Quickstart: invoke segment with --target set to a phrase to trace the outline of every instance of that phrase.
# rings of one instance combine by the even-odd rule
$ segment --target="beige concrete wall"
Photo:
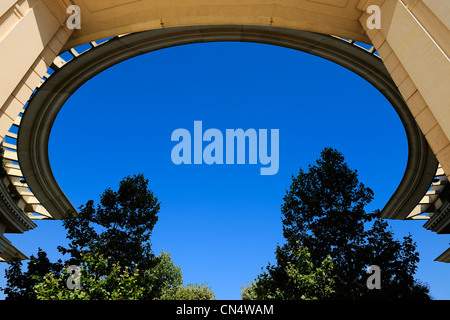
[[[450,2],[446,0],[421,1],[413,0],[387,0],[383,1],[367,1],[367,5],[374,2],[381,4],[382,17],[380,30],[369,30],[365,24],[368,14],[362,14],[360,21],[378,52],[407,103],[418,124],[447,175],[450,176],[450,91],[448,87],[450,72],[450,62],[448,57],[450,52],[450,34],[448,28],[450,17]]]
[[[358,20],[360,13],[356,6],[359,0],[74,0],[74,3],[80,7],[82,14],[82,26],[80,30],[76,30],[67,48],[92,41],[116,35],[148,30],[181,26],[210,25],[252,25],[282,27],[335,35],[360,41],[368,41]]]
[[[0,118],[0,136],[2,140],[36,87],[47,71],[52,62],[67,41],[72,31],[67,29],[65,25],[66,15],[65,8],[57,2],[48,0],[2,0],[0,7],[0,71]]]

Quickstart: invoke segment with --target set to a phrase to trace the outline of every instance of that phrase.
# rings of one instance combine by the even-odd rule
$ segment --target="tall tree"
[[[25,274],[21,270],[21,261],[13,262],[7,272],[8,286],[5,291],[11,299],[22,297],[48,299],[79,299],[83,298],[106,299],[163,299],[181,297],[196,299],[213,298],[212,290],[204,286],[192,286],[184,287],[179,267],[174,266],[170,256],[164,253],[155,258],[151,246],[151,235],[158,218],[160,204],[152,191],[148,189],[148,180],[141,174],[122,179],[116,192],[108,187],[100,197],[100,202],[96,207],[92,199],[80,208],[78,218],[71,215],[63,220],[69,242],[68,247],[59,246],[58,250],[69,257],[64,264],[80,266],[85,282],[81,291],[73,292],[67,289],[65,280],[69,275],[65,273],[62,261],[53,265],[42,257],[34,268],[30,270],[30,263]],[[24,281],[28,277],[31,281]]]
[[[299,245],[308,249],[311,254],[312,263],[317,266],[329,256],[334,263],[333,276],[335,281],[334,292],[330,297],[336,299],[361,299],[368,298],[399,299],[403,298],[430,299],[428,287],[413,278],[420,258],[411,235],[404,237],[402,241],[395,239],[386,222],[378,218],[379,211],[366,212],[365,207],[373,200],[373,191],[358,180],[357,171],[350,169],[341,153],[331,148],[325,148],[315,165],[310,165],[307,172],[300,168],[298,176],[292,178],[292,183],[286,193],[282,207],[283,234],[286,240],[285,244],[277,250],[277,265],[271,267],[270,277],[271,285],[286,291],[290,290],[287,280],[287,266],[293,259],[292,253]],[[367,270],[370,265],[376,265],[380,268],[381,289],[369,289],[365,283],[368,277]]]
[[[101,256],[107,259],[107,269],[90,268],[90,272],[99,278],[113,271],[114,266],[118,264],[128,268],[132,272],[138,268],[142,271],[139,277],[139,285],[148,288],[144,292],[144,299],[152,299],[158,296],[162,289],[153,283],[143,270],[147,270],[156,266],[158,262],[151,249],[151,237],[153,229],[158,219],[158,213],[161,208],[157,198],[148,187],[149,181],[141,174],[129,176],[120,181],[117,192],[108,187],[101,195],[97,208],[92,200],[88,201],[86,205],[80,207],[79,216],[64,219],[63,224],[67,232],[67,237],[70,241],[68,249],[59,245],[58,250],[65,255],[70,255],[69,263],[73,265],[80,265],[82,252],[89,252],[96,256]],[[96,270],[102,270],[103,274],[95,274]]]
[[[82,251],[87,250],[108,257],[108,261],[126,266],[133,266],[138,263],[141,268],[151,267],[154,262],[154,256],[151,249],[151,237],[153,229],[158,219],[157,215],[160,209],[160,204],[157,198],[148,187],[148,181],[141,173],[132,177],[127,177],[122,180],[117,191],[107,188],[100,197],[100,202],[96,209],[92,200],[80,208],[79,218],[68,218],[64,220],[63,224],[67,231],[67,236],[71,241],[68,248],[57,247],[64,254],[69,254],[75,263],[78,260]]]

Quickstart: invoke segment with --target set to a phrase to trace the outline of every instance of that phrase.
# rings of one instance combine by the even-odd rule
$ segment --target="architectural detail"
[[[239,41],[256,42],[283,46],[314,54],[335,62],[357,73],[382,92],[398,113],[407,134],[409,151],[407,167],[401,183],[380,214],[382,218],[426,220],[424,227],[438,233],[450,233],[450,211],[448,179],[450,175],[450,93],[448,86],[450,71],[450,15],[450,2],[445,0],[299,0],[295,1],[279,0],[229,0],[216,2],[207,0],[184,0],[182,5],[159,0],[3,0],[0,4],[0,115],[0,138],[4,151],[3,157],[5,172],[0,185],[0,259],[7,260],[15,257],[26,258],[4,237],[4,233],[24,232],[35,227],[33,219],[60,219],[70,211],[76,211],[59,187],[52,173],[48,158],[48,138],[53,121],[66,100],[86,81],[108,67],[137,55],[167,47],[191,43],[217,41]],[[71,30],[66,26],[67,8],[71,5],[78,5],[82,13],[81,29]],[[380,29],[371,29],[366,22],[370,15],[366,10],[371,5],[378,5],[382,11]],[[435,260],[450,263],[450,248]],[[74,57],[68,64],[58,55],[66,50]],[[359,41],[373,46],[368,50],[356,46]],[[81,53],[77,46],[90,44],[90,50]],[[111,39],[101,43],[96,40]]]
[[[118,37],[99,45],[94,42],[88,50],[79,53],[75,47],[68,51],[74,58],[63,66],[43,84],[30,101],[21,123],[19,134],[19,158],[25,178],[41,202],[54,218],[60,218],[68,211],[75,211],[52,175],[47,152],[47,145],[51,127],[59,111],[70,96],[74,92],[86,81],[113,65],[135,56],[172,46],[200,42],[223,41],[238,41],[257,42],[287,47],[317,55],[339,64],[358,74],[379,89],[393,105],[405,127],[410,151],[406,172],[396,193],[382,211],[382,216],[399,219],[405,218],[427,190],[436,170],[437,163],[423,136],[400,93],[379,58],[372,49],[367,50],[358,46],[354,41],[308,32],[277,28],[246,26],[208,26],[204,27],[183,27],[149,31]]]
[[[367,35],[377,50],[408,105],[413,115],[445,172],[448,178],[450,174],[450,114],[450,90],[448,90],[448,84],[450,73],[450,30],[450,2],[443,0],[378,0],[382,13],[381,30],[369,30],[364,22],[367,18],[367,13],[363,14],[360,19]],[[367,4],[375,2],[366,0]],[[367,5],[360,7],[365,10]]]
[[[435,177],[432,182],[429,189],[421,200],[406,218],[408,219],[419,220],[426,220],[424,227],[429,230],[441,234],[450,234],[450,185],[447,177],[440,165],[436,173]],[[435,259],[438,261],[450,263],[450,248]]]
[[[19,259],[23,260],[28,258],[10,243],[11,242],[2,235],[0,235],[0,250],[1,254],[0,258],[0,262],[5,262],[9,261],[13,259]]]
[[[434,260],[436,261],[449,263],[450,261],[450,248],[448,249],[438,257]]]

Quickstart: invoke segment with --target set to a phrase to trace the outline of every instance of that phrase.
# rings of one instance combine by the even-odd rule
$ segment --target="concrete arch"
[[[424,181],[431,176],[429,164],[435,160],[417,132],[408,137],[411,145],[408,166],[401,184],[383,211],[384,218],[428,219],[424,227],[438,233],[450,233],[450,183],[450,117],[448,81],[450,73],[450,2],[446,0],[186,0],[182,1],[164,0],[1,0],[0,5],[0,127],[0,140],[4,149],[5,170],[7,174],[0,184],[0,261],[25,256],[2,235],[6,233],[24,232],[37,226],[30,220],[56,218],[41,205],[41,201],[52,202],[61,197],[60,210],[68,204],[58,188],[42,186],[39,200],[23,179],[22,168],[17,155],[17,136],[10,128],[20,126],[22,113],[34,91],[48,77],[48,68],[61,65],[60,53],[74,47],[101,39],[151,30],[162,32],[170,31],[167,35],[172,36],[174,28],[224,26],[263,28],[266,35],[259,34],[260,41],[277,42],[272,38],[280,36],[280,40],[329,59],[334,57],[338,63],[352,65],[359,74],[379,73],[379,77],[371,75],[373,83],[396,106],[406,103],[409,111],[397,109],[407,131],[411,133],[419,127],[439,163],[434,181],[426,189]],[[341,37],[373,45],[381,59],[379,68],[365,65],[366,61],[357,55],[352,63],[346,59],[341,45],[336,45],[333,52],[320,45],[324,38],[304,40],[304,44],[286,39],[287,34],[280,34],[279,30],[300,30]],[[67,22],[71,14],[68,8],[74,4],[81,9],[81,30],[69,28]],[[380,25],[372,29],[367,23],[371,15],[367,10],[372,5],[379,6],[381,15]],[[450,263],[450,248],[437,259]],[[209,33],[198,37],[198,41],[208,41]],[[252,36],[242,34],[242,41],[251,40]],[[38,155],[35,147],[30,147],[34,157]],[[8,193],[9,188],[14,191],[15,200]],[[138,51],[146,48],[137,46],[133,50]],[[37,162],[45,163],[45,156]],[[120,48],[121,41],[113,42]],[[233,41],[241,41],[238,35]],[[38,177],[42,172],[36,170]]]
[[[59,187],[52,173],[48,156],[48,142],[52,126],[59,111],[70,96],[86,81],[110,67],[127,59],[152,51],[179,45],[203,42],[228,41],[254,42],[281,46],[309,53],[327,59],[343,66],[364,78],[381,92],[394,107],[404,126],[408,140],[409,152],[406,171],[400,185],[383,210],[381,215],[386,218],[405,219],[426,192],[436,172],[437,161],[402,96],[379,57],[368,51],[342,39],[310,32],[280,28],[251,26],[198,26],[172,28],[146,31],[115,38],[78,56],[58,70],[43,84],[30,101],[22,118],[18,138],[18,157],[24,177],[36,196],[55,220],[63,217],[67,211],[76,211]]]

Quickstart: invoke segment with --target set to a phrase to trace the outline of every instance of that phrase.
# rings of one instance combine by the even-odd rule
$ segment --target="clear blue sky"
[[[358,170],[360,180],[375,191],[375,198],[367,210],[381,209],[396,189],[404,173],[407,157],[407,141],[400,120],[387,100],[366,81],[342,67],[317,57],[289,49],[259,44],[231,43],[214,43],[189,45],[162,50],[135,58],[113,67],[88,82],[70,98],[58,116],[52,131],[49,150],[52,168],[61,188],[76,207],[92,199],[97,202],[105,187],[117,188],[119,182],[124,176],[142,173],[150,180],[150,187],[162,204],[152,240],[155,254],[165,250],[171,253],[175,263],[182,268],[185,283],[209,283],[218,299],[240,299],[240,288],[255,278],[269,262],[274,262],[275,245],[283,242],[280,207],[292,175],[316,160],[324,147],[329,146],[341,151],[352,168]],[[171,150],[175,144],[170,138],[174,129],[185,128],[192,132],[195,120],[203,120],[203,129],[216,128],[224,133],[226,129],[280,129],[280,164],[278,174],[264,177],[259,174],[260,165],[174,165],[171,160]],[[411,232],[417,244],[421,259],[416,277],[430,285],[432,295],[438,299],[450,299],[449,264],[432,261],[448,248],[449,236],[435,234],[423,228],[421,221],[389,221],[398,238]],[[40,221],[36,229],[21,235],[6,235],[27,255],[36,254],[38,246],[47,251],[53,260],[58,259],[57,246],[66,243],[64,231],[59,221]],[[3,278],[5,266],[1,265],[0,273]]]

